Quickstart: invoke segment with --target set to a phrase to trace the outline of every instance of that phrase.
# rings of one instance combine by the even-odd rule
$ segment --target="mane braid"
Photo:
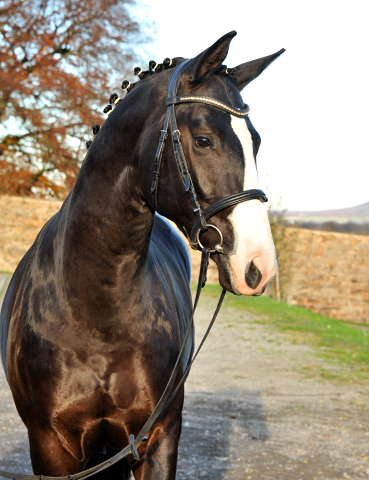
[[[144,71],[139,67],[134,67],[134,75],[138,76],[141,81],[146,79],[147,77],[151,77],[152,75],[160,73],[169,69],[173,69],[186,59],[183,57],[176,57],[172,59],[168,57],[164,59],[163,64],[157,64],[154,60],[150,60],[149,65],[149,69]],[[128,81],[124,81],[121,88],[126,89],[127,87],[127,93],[133,88],[135,84],[130,84]]]
[[[139,77],[140,81],[144,80],[148,77],[176,67],[187,59],[180,57],[176,57],[172,59],[168,57],[164,59],[163,64],[157,64],[154,60],[150,60],[149,65],[149,70],[144,71],[139,67],[134,67],[134,74]],[[108,115],[112,112],[114,106],[116,106],[121,100],[117,93],[110,94],[109,103],[104,109],[103,112]],[[235,68],[229,68],[225,65],[221,65],[214,73],[216,75],[222,75],[235,76]],[[135,87],[136,83],[131,83],[127,80],[122,81],[122,89],[126,90],[127,94]],[[100,127],[96,124],[93,128],[94,135],[96,135]],[[92,141],[86,141],[87,150],[90,146]]]

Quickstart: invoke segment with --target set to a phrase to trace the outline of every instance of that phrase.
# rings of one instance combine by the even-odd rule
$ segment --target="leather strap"
[[[158,211],[157,200],[157,196],[158,180],[159,182],[161,164],[163,151],[164,150],[165,142],[168,136],[169,111],[169,109],[167,109],[164,125],[160,136],[159,142],[155,156],[155,161],[154,165],[153,178],[151,188],[151,194],[153,195],[154,207],[155,211]]]
[[[220,109],[228,113],[238,117],[244,118],[248,115],[250,111],[250,107],[245,104],[243,109],[231,107],[231,106],[221,102],[212,98],[196,95],[185,95],[181,96],[172,96],[167,98],[166,102],[168,106],[183,103],[201,103],[210,105]]]
[[[268,199],[263,191],[259,189],[249,189],[223,198],[215,202],[206,208],[203,212],[203,216],[206,222],[212,217],[221,211],[225,209],[240,203],[254,199],[259,200],[266,203]],[[201,225],[195,222],[192,229],[189,241],[192,247],[196,249],[199,249],[197,245],[197,237],[198,231],[202,231]]]
[[[206,220],[208,220],[222,210],[240,203],[250,200],[257,199],[263,202],[267,202],[268,199],[263,191],[259,189],[249,189],[226,197],[215,202],[208,207],[202,212]]]

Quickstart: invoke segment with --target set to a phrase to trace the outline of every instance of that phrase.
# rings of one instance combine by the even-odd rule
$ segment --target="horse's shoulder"
[[[59,216],[57,212],[42,228],[38,234],[34,242],[25,254],[18,265],[11,279],[4,298],[0,315],[0,350],[2,362],[6,373],[6,353],[10,320],[12,316],[17,295],[24,297],[28,287],[32,284],[33,274],[33,269],[37,261],[37,257],[45,258],[49,255],[48,251],[52,248],[53,242],[49,240],[54,236],[57,220]],[[40,266],[37,263],[37,268]]]
[[[0,350],[4,371],[7,372],[6,367],[6,357],[8,334],[10,321],[15,297],[21,280],[28,263],[30,257],[32,256],[31,252],[33,245],[26,253],[18,265],[11,279],[6,292],[3,302],[0,314]]]

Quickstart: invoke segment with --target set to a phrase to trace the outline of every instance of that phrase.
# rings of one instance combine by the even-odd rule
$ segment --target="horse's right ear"
[[[256,60],[250,61],[240,65],[235,68],[236,74],[237,85],[239,92],[249,83],[257,77],[278,57],[286,50],[281,48],[281,50],[273,54]]]
[[[199,83],[203,82],[222,64],[228,53],[229,46],[231,41],[237,33],[236,31],[232,31],[222,37],[218,40],[210,47],[190,61],[186,67],[186,71],[192,70],[193,75],[191,79],[193,83]]]

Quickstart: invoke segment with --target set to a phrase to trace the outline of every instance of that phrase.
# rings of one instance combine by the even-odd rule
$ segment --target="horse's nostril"
[[[253,261],[252,261],[248,270],[245,276],[246,283],[250,288],[254,289],[258,288],[257,287],[260,283],[262,279],[262,275],[258,268],[256,266]]]

